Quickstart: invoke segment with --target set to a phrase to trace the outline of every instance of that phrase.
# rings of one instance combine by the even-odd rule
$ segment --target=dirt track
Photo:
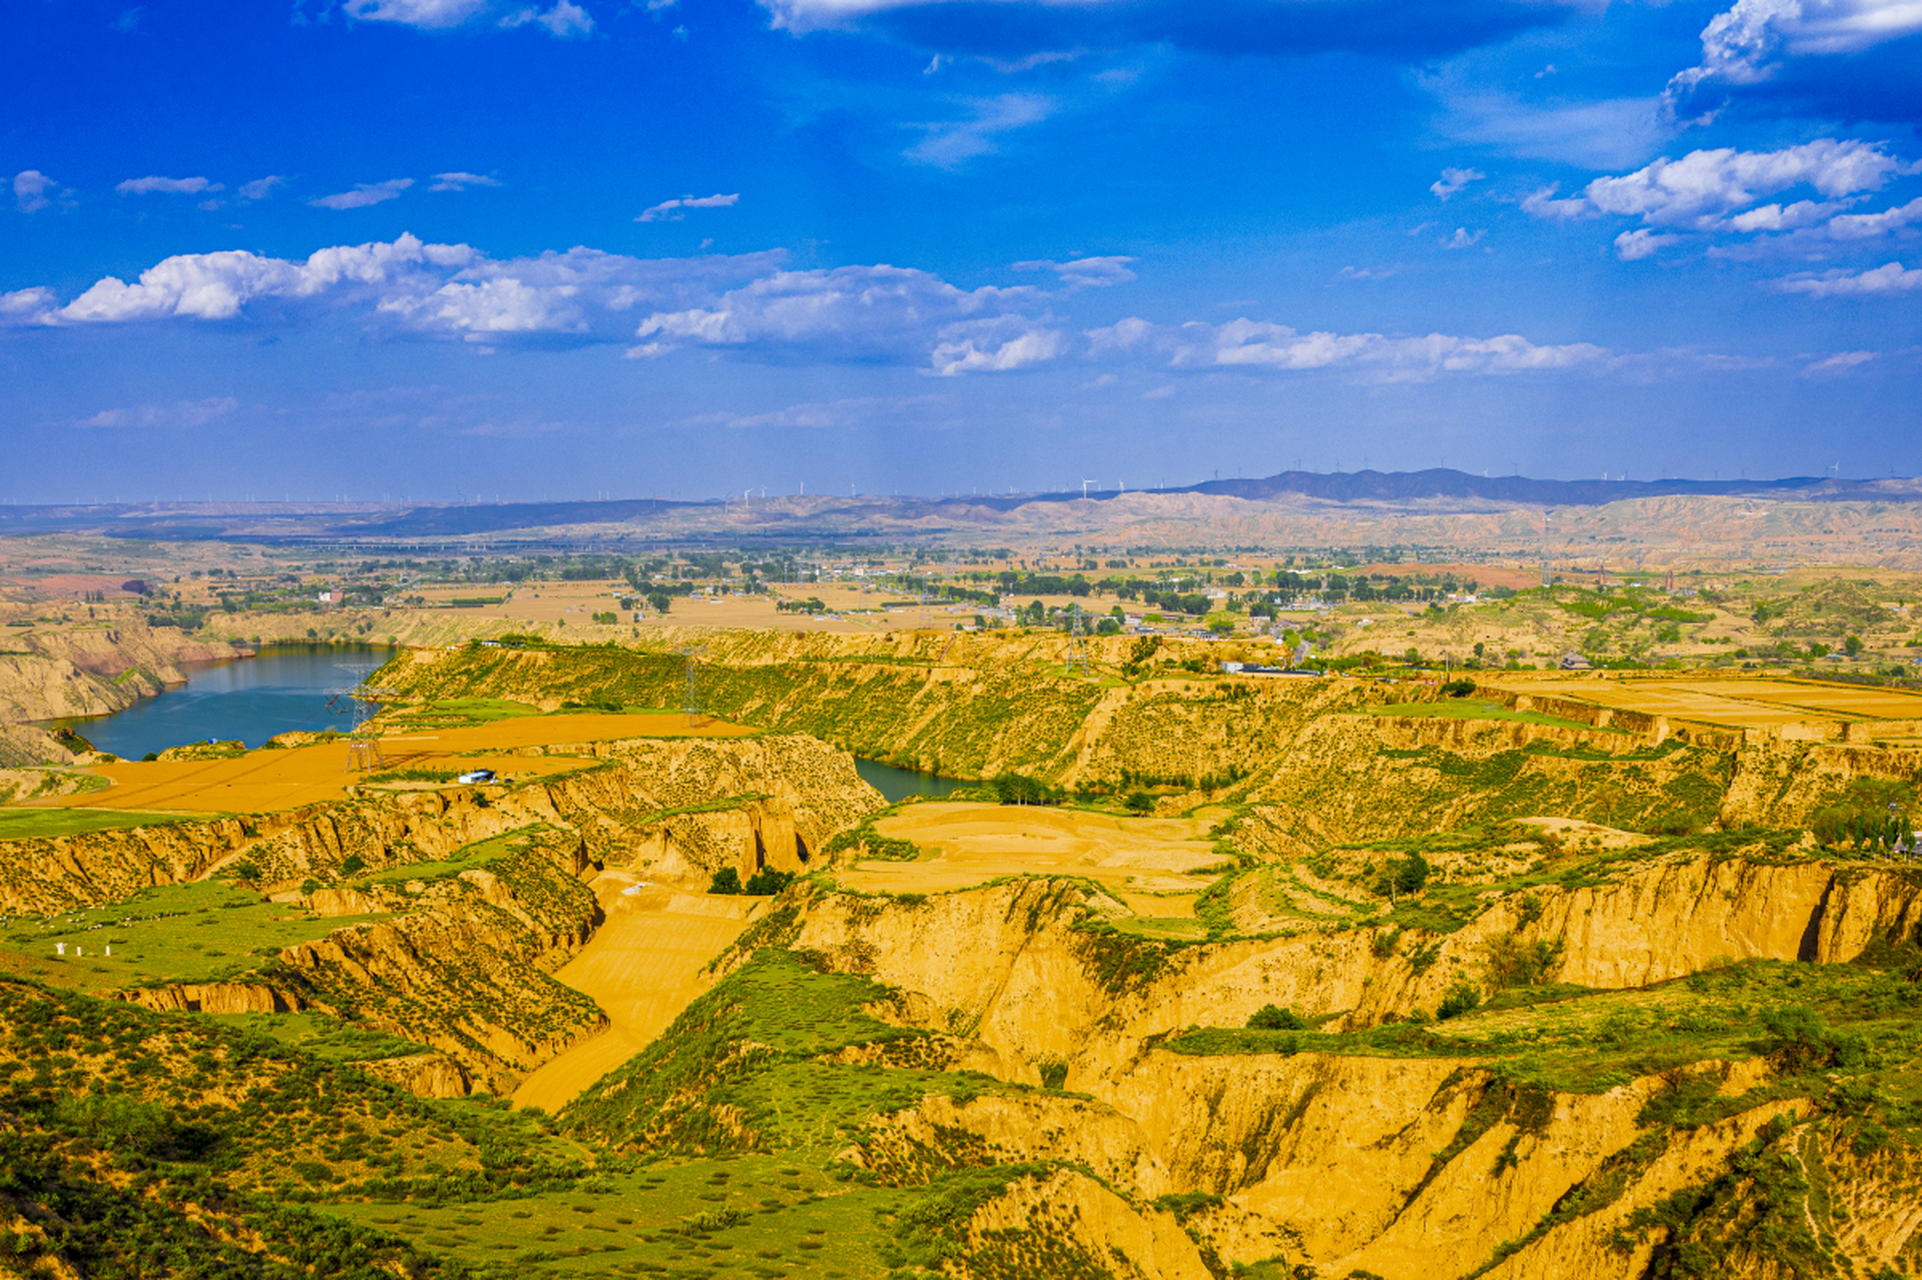
[[[759,898],[721,898],[679,893],[656,887],[625,893],[636,882],[615,872],[595,881],[609,918],[579,955],[554,975],[559,981],[590,996],[609,1015],[609,1029],[552,1060],[527,1078],[513,1096],[515,1106],[539,1106],[553,1113],[657,1037],[689,1003],[709,988],[714,978],[702,968],[742,931],[751,911],[767,900]]]

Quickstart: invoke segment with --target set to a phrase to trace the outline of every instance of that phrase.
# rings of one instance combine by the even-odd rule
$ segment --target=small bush
[[[1251,1029],[1283,1031],[1296,1031],[1308,1029],[1310,1024],[1292,1010],[1280,1008],[1273,1004],[1268,1004],[1259,1009],[1249,1017],[1246,1026]]]
[[[1436,1011],[1437,1020],[1444,1021],[1467,1014],[1479,1006],[1481,1002],[1481,992],[1474,983],[1464,978],[1459,978],[1449,987]]]

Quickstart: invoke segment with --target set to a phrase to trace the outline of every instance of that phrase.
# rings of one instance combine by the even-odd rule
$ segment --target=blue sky
[[[713,496],[746,489],[931,493],[1172,483],[1284,469],[1455,467],[1565,477],[1922,473],[1922,4],[1914,0],[1459,0],[538,0],[327,0],[221,6],[17,0],[0,119],[0,418],[0,502],[200,498]]]

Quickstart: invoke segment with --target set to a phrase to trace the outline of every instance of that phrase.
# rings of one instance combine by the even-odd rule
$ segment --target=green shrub
[[[1251,1015],[1245,1024],[1249,1029],[1286,1031],[1296,1031],[1308,1029],[1310,1024],[1291,1010],[1278,1007],[1268,1003]]]
[[[752,896],[771,896],[779,893],[794,879],[794,873],[776,870],[772,868],[763,868],[756,871],[739,891]],[[723,892],[718,889],[711,889],[710,892]]]
[[[1448,989],[1437,1009],[1436,1020],[1445,1021],[1471,1012],[1481,1004],[1481,992],[1474,983],[1465,978],[1458,978]]]
[[[708,894],[735,895],[743,893],[743,887],[737,870],[732,867],[725,867],[713,873]]]

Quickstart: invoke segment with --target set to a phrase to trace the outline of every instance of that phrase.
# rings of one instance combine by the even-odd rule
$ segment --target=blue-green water
[[[55,723],[72,728],[99,749],[131,760],[173,746],[209,739],[241,742],[256,748],[277,734],[294,730],[348,729],[352,715],[346,707],[328,708],[331,695],[350,688],[392,655],[386,647],[268,646],[257,657],[187,666],[188,683],[107,716],[68,718]]]
[[[856,757],[855,762],[856,771],[862,779],[882,793],[887,802],[894,803],[915,795],[940,797],[947,795],[957,789],[977,785],[968,781],[915,772]]]

